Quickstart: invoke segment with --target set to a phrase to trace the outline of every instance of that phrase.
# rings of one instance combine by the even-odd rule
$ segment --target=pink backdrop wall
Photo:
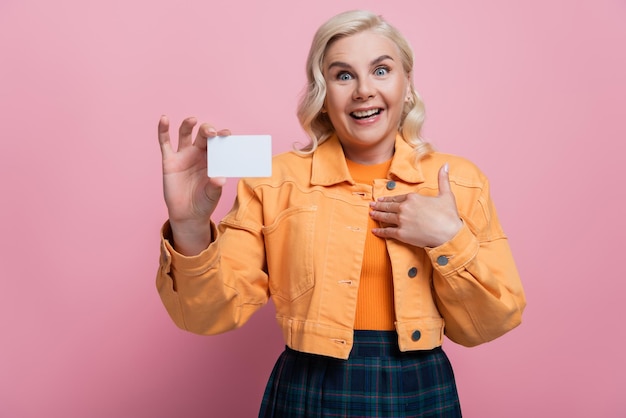
[[[404,32],[414,46],[418,61],[415,79],[427,105],[426,136],[441,150],[470,157],[492,178],[493,194],[524,280],[529,303],[522,326],[499,340],[472,350],[445,343],[456,372],[466,417],[626,417],[623,302],[626,285],[623,271],[624,197],[626,120],[626,2],[622,0],[540,1],[421,1],[319,0],[315,2],[274,1],[155,1],[1,0],[0,5],[0,234],[0,416],[12,418],[55,417],[255,417],[267,376],[283,345],[269,305],[241,330],[215,337],[200,337],[176,329],[160,303],[153,283],[158,257],[158,231],[166,215],[161,193],[159,152],[155,134],[158,117],[166,112],[177,125],[188,114],[240,133],[270,133],[275,139],[274,152],[284,151],[303,137],[293,112],[304,81],[304,59],[313,31],[325,18],[345,9],[368,8],[384,15]],[[219,216],[229,208],[235,181],[230,181]]]

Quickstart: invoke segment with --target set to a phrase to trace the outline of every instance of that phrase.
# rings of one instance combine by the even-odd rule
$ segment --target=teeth
[[[365,111],[360,111],[354,112],[351,114],[358,118],[366,118],[374,115],[379,113],[380,109],[372,109]]]

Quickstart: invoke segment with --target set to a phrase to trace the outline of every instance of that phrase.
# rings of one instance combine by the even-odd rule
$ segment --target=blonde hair
[[[412,76],[414,57],[412,49],[401,33],[380,16],[368,11],[356,10],[341,13],[333,17],[322,25],[317,31],[312,42],[306,64],[307,84],[299,103],[297,114],[300,124],[310,138],[311,143],[305,147],[295,151],[302,154],[309,154],[315,151],[317,147],[331,136],[335,130],[327,114],[322,112],[326,95],[326,85],[322,70],[325,54],[332,43],[338,40],[364,31],[371,30],[386,37],[395,43],[399,48],[403,68],[406,74]],[[410,85],[410,98],[405,103],[401,117],[399,131],[404,140],[415,149],[416,160],[433,151],[431,145],[421,138],[421,128],[424,120],[425,112],[424,105],[411,80]]]

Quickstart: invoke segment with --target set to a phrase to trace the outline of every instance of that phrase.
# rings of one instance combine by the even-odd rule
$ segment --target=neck
[[[380,164],[389,160],[393,157],[395,149],[395,143],[391,143],[387,146],[383,147],[381,146],[368,149],[355,149],[355,147],[347,147],[342,144],[345,157],[350,160],[359,164],[368,165]]]

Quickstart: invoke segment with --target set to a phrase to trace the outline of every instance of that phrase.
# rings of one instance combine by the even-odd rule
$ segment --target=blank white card
[[[220,136],[207,139],[207,171],[209,177],[267,177],[271,176],[272,166],[271,162],[272,158],[271,139],[271,135],[232,135],[228,136]]]

